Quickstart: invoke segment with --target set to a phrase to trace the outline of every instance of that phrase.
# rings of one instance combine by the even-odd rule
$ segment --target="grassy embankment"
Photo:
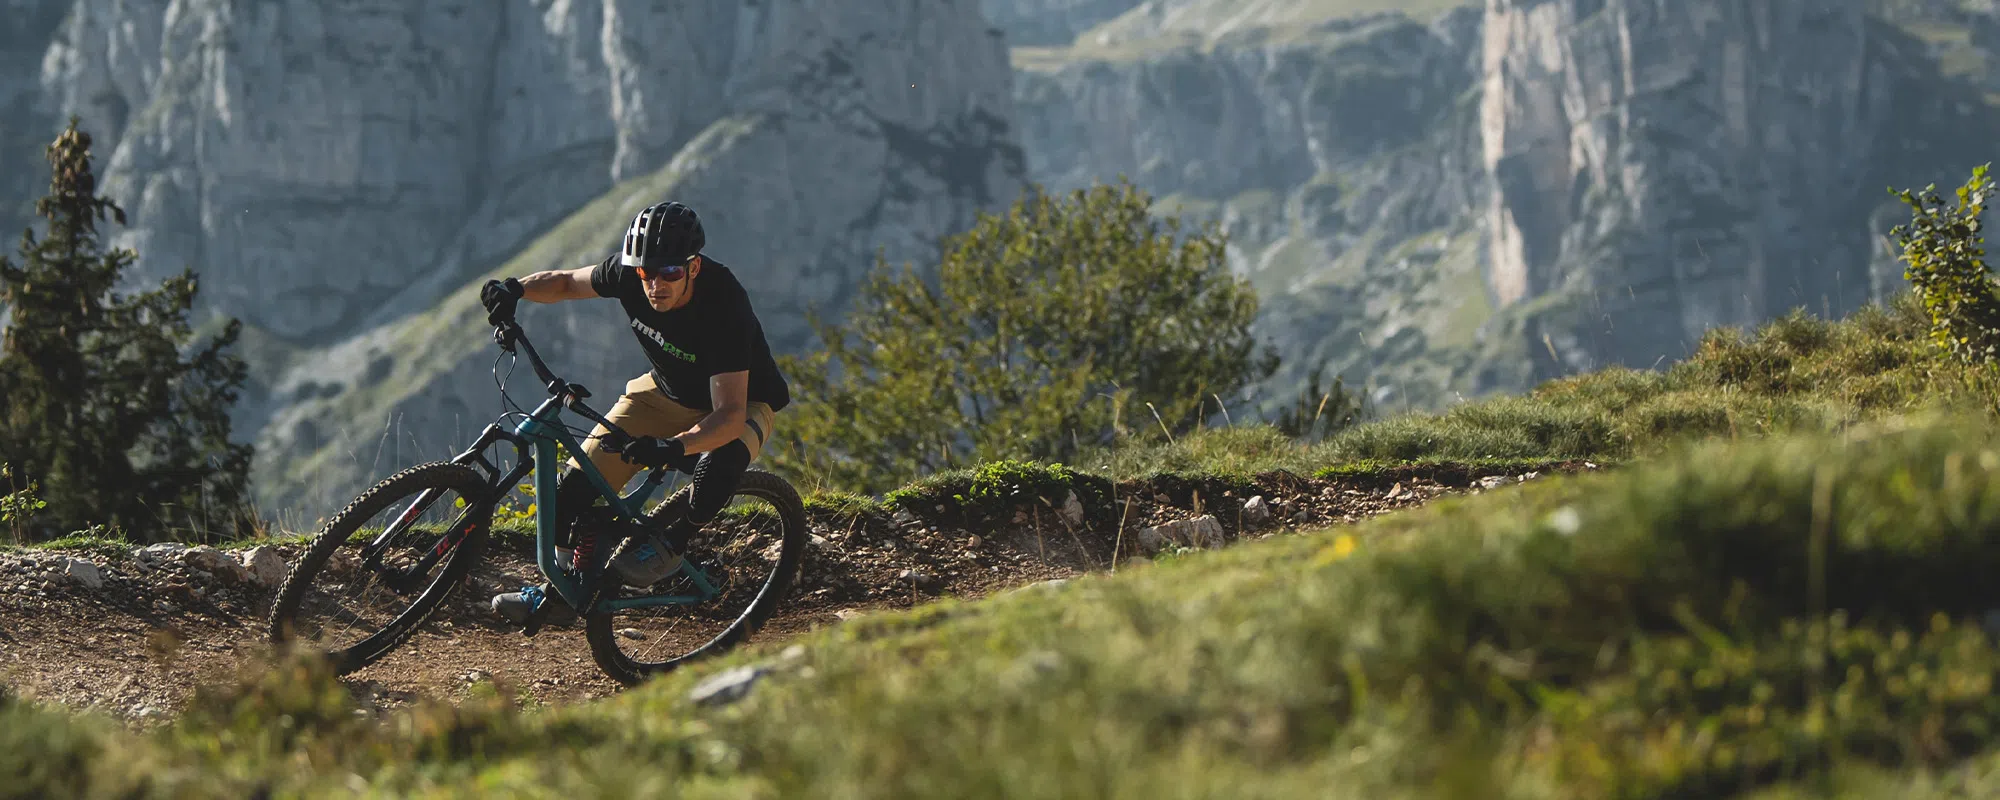
[[[1838,326],[1788,319],[1749,342],[1716,336],[1697,358],[1658,377],[1617,371],[1557,382],[1532,395],[1361,427],[1303,452],[1239,431],[1201,437],[1129,462],[1239,474],[1275,467],[1340,470],[1344,459],[1595,457],[1628,462],[1611,473],[1554,478],[1341,528],[1081,579],[1064,586],[875,616],[803,637],[785,651],[753,647],[606,702],[522,713],[503,699],[420,709],[379,723],[355,717],[340,686],[294,663],[249,684],[213,688],[172,728],[148,734],[18,704],[0,707],[0,792],[65,796],[292,793],[343,795],[364,784],[389,795],[672,791],[679,796],[1480,796],[1484,797],[1851,796],[1941,797],[2000,789],[2000,699],[1991,692],[2000,664],[1979,624],[2000,599],[1990,580],[2000,560],[2000,435],[1991,430],[1990,379],[1929,356],[1912,318],[1867,314]],[[728,667],[752,664],[771,668],[739,702],[702,707],[689,690]]]

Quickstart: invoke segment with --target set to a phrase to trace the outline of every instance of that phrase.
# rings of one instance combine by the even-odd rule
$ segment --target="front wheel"
[[[477,471],[457,463],[435,462],[409,468],[374,485],[333,517],[291,568],[274,601],[268,623],[272,643],[302,646],[331,656],[338,674],[350,673],[376,661],[407,640],[461,581],[480,555],[490,527],[492,507],[484,500],[490,489]]]
[[[636,684],[651,676],[668,672],[688,662],[731,649],[768,620],[796,574],[808,537],[806,516],[799,495],[784,479],[760,469],[745,472],[728,506],[690,539],[686,555],[717,584],[718,596],[698,604],[641,606],[605,611],[593,608],[586,618],[586,636],[596,661],[607,674],[627,686]],[[696,594],[696,588],[685,572],[679,572],[655,585],[640,590],[622,586],[607,588],[600,595],[605,599],[615,599]],[[686,514],[691,487],[685,486],[646,515],[649,525],[666,525]]]

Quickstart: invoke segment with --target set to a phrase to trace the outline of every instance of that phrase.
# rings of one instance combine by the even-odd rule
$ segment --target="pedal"
[[[545,623],[554,605],[563,601],[554,591],[552,584],[545,583],[539,587],[541,599],[531,611],[523,624],[522,635],[526,637],[533,637],[538,633]]]
[[[550,604],[556,601],[546,597],[530,614],[524,624],[522,631],[523,637],[532,637],[537,634],[545,622],[549,609]]]

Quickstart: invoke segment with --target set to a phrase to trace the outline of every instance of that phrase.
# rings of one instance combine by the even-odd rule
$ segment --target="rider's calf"
[[[693,529],[709,522],[731,499],[742,477],[752,460],[752,454],[744,442],[739,439],[701,455],[693,474],[693,486],[687,525],[679,526],[677,545],[685,545],[684,537],[692,534]]]

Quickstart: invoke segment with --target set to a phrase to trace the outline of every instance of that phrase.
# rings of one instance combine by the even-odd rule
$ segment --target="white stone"
[[[1063,504],[1059,510],[1063,520],[1072,528],[1080,527],[1084,523],[1085,511],[1075,492],[1071,491],[1066,495]]]
[[[64,572],[67,576],[88,589],[97,589],[102,587],[104,583],[102,575],[97,565],[91,562],[72,558],[65,561]]]
[[[1208,549],[1218,548],[1224,546],[1226,535],[1219,521],[1210,514],[1190,519],[1177,520],[1138,530],[1138,543],[1146,553],[1156,553],[1171,545]]]
[[[746,696],[756,681],[770,670],[769,666],[759,664],[739,666],[717,674],[703,681],[690,691],[689,698],[700,705],[724,705],[735,702]]]
[[[1245,504],[1243,508],[1245,522],[1254,525],[1261,525],[1269,521],[1271,517],[1271,512],[1263,497],[1261,495],[1251,497]]]
[[[185,544],[170,542],[146,545],[133,551],[135,558],[145,561],[155,561],[171,559],[188,549]]]
[[[288,574],[289,566],[283,557],[274,548],[267,546],[258,546],[241,553],[241,562],[248,570],[252,579],[257,585],[269,588],[274,588],[280,585]]]

